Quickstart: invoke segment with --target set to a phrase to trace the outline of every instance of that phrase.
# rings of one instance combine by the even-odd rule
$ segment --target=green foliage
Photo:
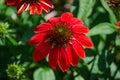
[[[5,2],[5,0],[0,0],[0,80],[17,80],[15,79],[11,79],[9,75],[7,75],[8,64],[10,65],[17,62],[25,68],[25,69],[19,79],[20,80],[120,80],[120,33],[120,29],[117,29],[116,22],[117,24],[117,18],[115,14],[111,8],[107,4],[106,0],[73,0],[73,5],[72,3],[71,5],[72,0],[52,0],[55,6],[55,8],[49,13],[44,13],[44,12],[40,15],[30,15],[29,12],[24,12],[20,15],[18,15],[16,10],[14,6],[7,6]],[[48,64],[47,59],[42,60],[41,62],[35,63],[32,58],[33,47],[31,47],[28,43],[30,38],[33,34],[33,31],[36,26],[46,21],[47,21],[47,17],[51,14],[53,14],[57,16],[64,12],[67,11],[71,11],[74,15],[75,16],[83,21],[86,26],[89,27],[90,31],[87,35],[90,37],[94,44],[94,48],[90,49],[85,48],[86,56],[86,58],[81,60],[80,58],[77,67],[70,67],[69,71],[65,72],[66,73],[61,72],[58,68],[54,71],[50,68]],[[70,5],[70,8],[67,8],[66,5]]]
[[[46,67],[42,68],[40,68],[36,70],[35,71],[33,77],[34,80],[55,80],[55,76],[53,72],[50,68]]]
[[[102,35],[113,34],[111,33],[115,32],[116,28],[117,27],[111,24],[106,22],[107,23],[101,23],[93,27],[88,34],[90,36],[98,35]]]
[[[79,0],[79,4],[80,2],[79,7],[78,18],[82,19],[84,22],[86,19],[86,17],[87,19],[90,14],[91,14],[93,6],[95,5],[96,0]],[[84,3],[84,4],[83,5],[83,3]]]

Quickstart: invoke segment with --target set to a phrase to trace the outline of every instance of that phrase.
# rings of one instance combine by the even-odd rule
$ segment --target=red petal
[[[83,25],[83,23],[80,19],[76,18],[72,18],[68,23],[70,26],[73,26],[77,24],[82,25]]]
[[[28,4],[25,10],[26,11],[28,11],[30,8],[30,4]]]
[[[33,53],[33,58],[35,62],[39,61],[45,58],[49,52],[51,47],[51,43],[47,42],[45,42],[41,41],[37,47],[35,49]]]
[[[20,2],[17,6],[18,15],[19,13],[20,15],[23,11],[24,10],[25,10],[28,5],[29,4],[23,3],[25,2]]]
[[[36,6],[37,7],[36,14],[41,14],[42,12],[42,7],[40,3],[37,3]]]
[[[70,63],[72,66],[76,66],[78,63],[78,56],[74,50],[71,45],[68,44],[66,49],[69,56],[70,56],[69,61],[70,59]]]
[[[7,5],[16,5],[16,2],[20,1],[18,0],[5,0],[7,1]]]
[[[89,29],[83,25],[75,24],[77,25],[72,26],[73,33],[80,33],[78,34],[84,33],[88,33],[89,31]]]
[[[85,53],[83,47],[76,41],[71,41],[72,44],[71,44],[74,50],[80,58],[84,58],[85,57]]]
[[[66,49],[65,51],[64,47],[61,47],[60,49],[58,59],[59,57],[58,64],[60,68],[63,72],[67,71],[69,68],[69,61],[68,57],[66,53]]]
[[[39,33],[48,31],[52,26],[52,25],[48,23],[44,23],[39,25],[34,29],[35,34],[36,33]]]
[[[44,33],[41,33],[37,34],[32,37],[31,38],[29,42],[30,45],[36,45],[41,41],[45,40],[46,36],[46,34]]]
[[[64,13],[61,15],[61,21],[66,22],[70,21],[70,19],[71,21],[73,17],[72,13],[68,12]]]
[[[47,6],[42,3],[41,2],[42,9],[46,12],[48,13],[50,11],[48,6]]]
[[[49,22],[53,25],[54,25],[58,22],[60,22],[60,17],[54,18],[56,17],[52,17],[47,21]]]
[[[117,28],[119,28],[120,30],[120,21],[118,21],[117,24]]]
[[[40,2],[47,6],[51,8],[55,8],[54,7],[50,1],[51,0],[45,0]]]
[[[59,48],[57,47],[55,47],[51,49],[49,55],[49,64],[52,68],[53,69],[55,70],[57,65],[58,58],[58,54]]]
[[[32,15],[36,13],[37,9],[35,2],[34,4],[30,4],[30,14]]]
[[[93,47],[93,43],[92,42],[86,35],[82,34],[73,34],[73,35],[76,39],[77,40],[84,46],[88,48],[89,48]]]

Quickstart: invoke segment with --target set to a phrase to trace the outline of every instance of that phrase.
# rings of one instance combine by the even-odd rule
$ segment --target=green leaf
[[[4,0],[0,0],[0,4],[1,6],[4,2]]]
[[[82,76],[78,75],[80,76],[75,77],[75,80],[84,80]]]
[[[108,65],[111,65],[113,62],[115,58],[115,53],[114,55],[115,51],[114,48],[110,51],[108,51],[107,57],[107,61]]]
[[[106,65],[106,56],[104,52],[101,52],[103,53],[99,55],[98,63],[98,67],[100,71],[104,72],[105,71],[107,66]],[[102,64],[102,65],[101,66],[101,64]]]
[[[72,6],[70,10],[71,10],[71,12],[75,15],[73,16],[77,17],[79,11],[80,1],[81,0],[74,0],[73,6]]]
[[[97,0],[82,0],[78,1],[80,2],[79,8],[80,7],[78,14],[78,18],[80,18],[84,21],[90,14],[92,11],[92,9],[96,1]]]
[[[98,50],[101,52],[104,48],[106,39],[106,35],[100,35],[100,42],[98,44]]]
[[[77,75],[81,75],[82,78],[84,78],[84,80],[87,80],[89,76],[89,70],[87,66],[85,65],[77,65],[80,67],[75,67],[75,69],[77,73]],[[82,73],[81,74],[81,72],[82,72]]]
[[[53,72],[50,68],[46,67],[44,68],[40,68],[35,71],[33,75],[34,80],[55,80],[55,76]]]
[[[10,42],[14,45],[18,45],[18,44],[15,39],[11,38],[13,37],[8,36],[7,38],[8,38]]]
[[[120,46],[120,36],[117,36],[115,42],[117,46]]]
[[[92,28],[88,34],[90,36],[98,35],[103,34],[104,34],[104,35],[113,33],[116,29],[115,26],[109,23],[101,23],[97,25]]]
[[[109,15],[109,16],[111,23],[116,24],[117,20],[113,12],[108,5],[106,1],[107,0],[100,0],[104,8],[108,11]]]

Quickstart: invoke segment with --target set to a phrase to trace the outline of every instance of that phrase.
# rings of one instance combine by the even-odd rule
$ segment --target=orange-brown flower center
[[[68,24],[64,23],[57,23],[51,28],[50,33],[50,38],[52,41],[54,43],[58,45],[64,45],[64,44],[69,42],[70,38],[72,33],[71,28]]]
[[[39,2],[39,0],[21,0],[27,3],[32,3]]]

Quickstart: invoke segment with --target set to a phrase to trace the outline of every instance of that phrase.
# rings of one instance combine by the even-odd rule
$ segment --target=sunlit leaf
[[[18,45],[18,44],[15,39],[11,38],[13,37],[8,36],[9,41],[13,44],[11,45]]]
[[[33,75],[34,80],[55,80],[55,76],[53,72],[50,68],[46,67],[44,68],[40,68],[35,71]]]
[[[82,18],[80,19],[85,20],[90,14],[94,5],[96,1],[97,0],[80,0],[79,3],[80,1],[79,9],[80,7],[78,14],[78,18]]]
[[[117,35],[115,42],[117,46],[120,46],[120,37],[118,36]]]
[[[92,28],[88,34],[90,36],[99,35],[104,34],[104,35],[113,33],[116,29],[117,28],[113,27],[115,26],[109,23],[101,23],[97,25]]]

